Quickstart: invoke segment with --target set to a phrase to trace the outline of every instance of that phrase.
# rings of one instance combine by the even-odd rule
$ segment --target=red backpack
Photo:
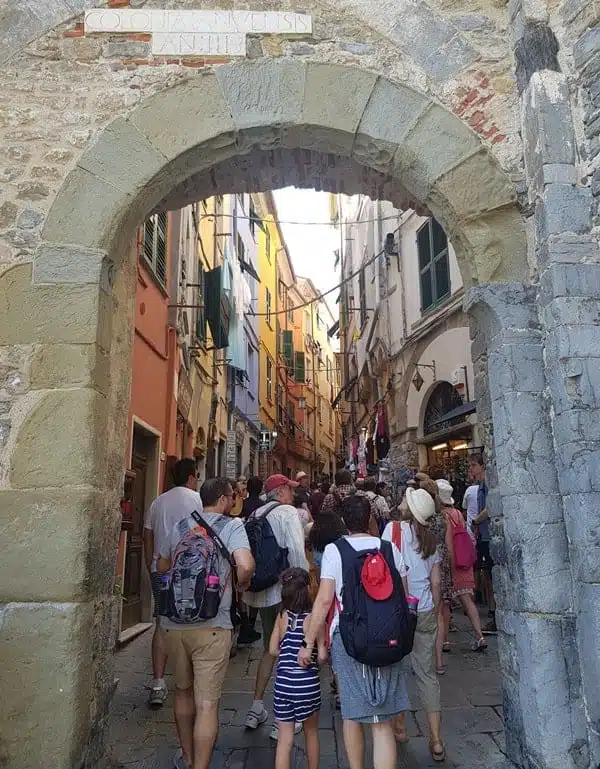
[[[453,509],[448,516],[448,521],[452,529],[452,537],[454,553],[454,562],[457,569],[464,570],[472,568],[477,561],[477,556],[475,547],[472,539],[467,530],[462,516],[457,510]]]

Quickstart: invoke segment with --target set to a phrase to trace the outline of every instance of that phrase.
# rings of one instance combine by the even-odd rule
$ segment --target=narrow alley
[[[510,765],[503,754],[504,744],[501,685],[496,638],[489,638],[490,647],[487,655],[474,655],[469,651],[471,638],[468,632],[466,618],[456,615],[458,631],[452,635],[452,653],[448,655],[446,676],[441,679],[443,731],[448,753],[445,769],[509,769]],[[113,703],[107,740],[115,769],[171,769],[177,744],[172,707],[172,694],[161,711],[148,710],[146,686],[151,678],[150,655],[151,634],[147,632],[117,652],[116,662],[118,683]],[[211,769],[257,769],[274,765],[274,744],[269,737],[269,722],[255,733],[244,729],[243,723],[250,705],[260,650],[260,642],[254,647],[242,648],[230,663],[221,705],[221,728]],[[347,769],[343,746],[340,717],[333,708],[333,699],[329,693],[329,676],[325,671],[322,676],[323,704],[320,721],[321,769]],[[414,710],[407,722],[410,741],[399,749],[398,769],[428,769],[437,765],[431,759],[425,734],[424,713]],[[296,768],[304,767],[303,737],[296,737]],[[409,672],[409,691],[413,700],[412,674]],[[266,704],[271,707],[270,686]],[[167,682],[172,689],[172,676],[167,675]]]

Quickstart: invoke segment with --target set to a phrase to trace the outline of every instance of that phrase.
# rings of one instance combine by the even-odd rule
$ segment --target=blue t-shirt
[[[488,490],[484,481],[480,483],[478,493],[478,510],[479,514],[486,508],[487,502],[487,496]],[[489,518],[479,523],[479,539],[484,542],[490,542],[490,522]]]

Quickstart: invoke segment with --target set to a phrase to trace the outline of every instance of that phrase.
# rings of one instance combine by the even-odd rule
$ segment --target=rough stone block
[[[521,118],[524,129],[524,153],[527,175],[530,180],[535,180],[542,171],[543,165],[550,164],[574,165],[575,159],[575,139],[569,103],[569,86],[565,75],[548,70],[535,73],[523,97]]]
[[[558,262],[575,264],[580,263],[600,263],[600,251],[597,240],[592,235],[577,235],[569,233],[551,236],[545,243],[539,245],[537,249],[538,264],[541,272],[551,263]],[[543,302],[548,297],[542,297]]]
[[[33,281],[36,284],[52,283],[93,284],[100,284],[103,270],[107,269],[105,265],[108,259],[106,251],[101,250],[44,244],[37,249],[34,260]]]
[[[525,344],[519,345],[500,345],[488,354],[488,369],[490,396],[492,400],[500,398],[507,392],[543,392],[546,387],[542,344]]]
[[[558,358],[564,360],[571,358],[586,358],[591,352],[598,352],[598,327],[592,324],[562,325],[556,325],[556,317],[553,317],[553,326],[549,326],[548,345],[553,347]],[[557,314],[559,318],[565,317],[557,309]],[[571,312],[575,315],[577,314],[571,305]],[[597,312],[594,308],[591,312]],[[595,304],[595,300],[590,300]]]
[[[580,588],[578,599],[579,610],[578,615],[579,651],[581,673],[587,717],[592,728],[597,724],[600,713],[600,688],[597,683],[600,679],[600,656],[598,652],[598,640],[600,636],[600,584],[583,584]]]
[[[32,285],[32,264],[19,264],[0,275],[0,344],[28,344],[61,343],[76,344],[95,343],[98,332],[99,300],[100,292],[97,285]]]
[[[147,99],[131,113],[128,119],[169,160],[210,140],[220,137],[220,146],[232,145],[232,155],[236,126],[216,75],[209,73],[202,73],[190,80],[160,92]],[[178,131],[173,130],[173,115],[177,116]]]
[[[544,305],[541,313],[546,328],[553,329],[564,326],[568,326],[571,332],[586,330],[586,337],[590,337],[592,328],[600,323],[600,298],[582,297],[563,297],[554,297]],[[589,347],[590,352],[595,348]]]
[[[558,415],[569,409],[594,409],[600,407],[600,357],[586,358],[560,359],[555,346],[550,338],[546,350],[546,357],[547,379],[551,392],[554,412]]]
[[[151,43],[147,42],[114,41],[105,43],[102,47],[102,56],[105,58],[122,58],[145,59],[151,56],[152,50]]]
[[[3,697],[0,706],[0,722],[3,726],[3,757],[10,769],[29,769],[46,766],[61,769],[82,765],[89,729],[88,719],[91,693],[91,653],[89,649],[89,633],[93,613],[91,604],[63,603],[9,603],[1,607],[0,635],[3,652],[3,663],[0,670],[0,686],[11,695]]]
[[[600,444],[596,442],[587,442],[575,441],[571,443],[563,444],[557,452],[557,467],[560,492],[565,495],[569,494],[586,493],[600,490]]]
[[[352,155],[361,163],[372,166],[383,171],[389,170],[397,150],[412,127],[430,102],[426,97],[400,84],[392,83],[386,78],[378,78],[357,131]]]
[[[515,206],[511,205],[503,209],[496,209],[460,223],[454,231],[447,231],[448,236],[454,246],[462,276],[467,288],[474,283],[484,284],[492,280],[510,284],[516,281],[529,281],[529,267],[527,259],[527,244],[523,219]],[[446,212],[444,208],[435,208],[432,204],[432,212],[443,224]]]
[[[562,263],[560,264],[550,264],[541,275],[540,284],[542,297],[548,302],[550,298],[562,296],[587,297],[600,297],[600,264],[572,264]]]
[[[126,193],[82,168],[74,168],[67,177],[56,198],[48,214],[42,233],[43,240],[54,243],[76,244],[84,247],[95,248],[110,248],[113,240],[120,228],[122,218],[133,201]]]
[[[444,174],[435,182],[425,203],[429,205],[434,199],[439,207],[443,207],[445,202],[452,220],[451,229],[455,229],[461,221],[474,217],[485,211],[510,205],[516,200],[516,193],[513,185],[488,151],[483,150],[472,155]],[[456,190],[461,190],[461,195],[456,195]]]
[[[10,481],[13,488],[38,488],[42,487],[85,484],[98,477],[102,466],[103,450],[102,446],[107,407],[105,398],[92,389],[73,389],[66,391],[48,391],[39,404],[26,418],[19,431],[11,458]],[[55,439],[59,434],[62,440]]]
[[[427,74],[433,81],[442,83],[456,75],[471,64],[476,58],[476,53],[469,43],[458,33],[439,48],[434,48],[423,64],[423,68]]]
[[[497,346],[510,343],[511,332],[524,331],[522,343],[528,344],[539,343],[539,325],[536,306],[536,292],[535,287],[521,283],[489,283],[476,286],[470,289],[465,298],[464,307],[470,318],[475,321],[480,332],[487,338],[490,351],[495,350]],[[519,334],[511,334],[517,338]]]
[[[130,194],[149,183],[152,178],[161,171],[167,160],[131,122],[119,117],[100,133],[95,143],[90,146],[78,162],[78,166],[93,174],[113,186]]]
[[[587,63],[595,54],[600,53],[600,27],[596,26],[586,32],[574,45],[573,50],[574,61],[577,68],[580,69],[586,65]]]
[[[306,76],[306,67],[296,62],[264,58],[256,61],[238,62],[233,65],[218,67],[215,72],[237,127],[243,129],[259,126],[267,126],[300,123],[301,119]]]
[[[394,163],[396,174],[402,177],[403,184],[418,200],[426,200],[432,187],[438,178],[480,148],[480,141],[477,135],[468,128],[450,112],[435,104],[431,104],[419,117],[402,144],[398,149]]]
[[[349,155],[352,149],[354,138],[377,79],[377,75],[361,70],[357,79],[357,71],[334,65],[326,65],[309,63],[306,72],[306,84],[302,111],[303,121],[307,126],[315,126],[321,129],[329,129],[344,137],[345,154]]]
[[[11,544],[6,554],[4,568],[11,578],[4,581],[0,589],[0,602],[7,603],[13,601],[70,601],[85,600],[92,597],[91,588],[103,582],[104,593],[109,591],[114,579],[114,557],[120,520],[118,508],[113,511],[112,523],[104,518],[103,492],[66,487],[66,489],[0,490],[0,519],[4,536]],[[30,553],[32,537],[36,542],[36,556],[32,560]],[[29,563],[28,569],[23,568],[24,561]],[[113,536],[107,537],[107,530]]]
[[[549,236],[568,232],[582,234],[589,232],[591,225],[591,211],[592,197],[590,188],[580,188],[562,184],[553,184],[546,187],[542,196],[537,200],[535,210],[535,221],[537,241],[541,243]]]
[[[53,344],[55,345],[37,345],[30,367],[30,389],[49,389],[69,387],[90,387],[106,395],[109,387],[109,371],[110,361],[107,353],[95,345],[89,344],[83,345]]]
[[[497,470],[505,488],[528,493],[551,494],[556,492],[557,486],[552,437],[547,407],[544,397],[540,394],[515,392],[506,394],[503,398],[492,402]]]
[[[523,13],[519,14],[521,26],[515,48],[517,86],[521,94],[534,75],[547,71],[560,71],[557,55],[559,48],[558,41],[552,29],[545,22],[525,20]]]
[[[600,507],[600,492],[596,491],[582,494],[568,494],[563,497],[566,527],[567,533],[571,547],[571,560],[576,581],[580,583],[593,583],[600,584],[600,533],[598,525],[598,518]]]

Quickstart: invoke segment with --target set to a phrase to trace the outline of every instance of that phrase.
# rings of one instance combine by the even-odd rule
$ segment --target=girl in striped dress
[[[281,611],[270,639],[269,653],[278,659],[274,693],[274,713],[278,726],[278,739],[276,755],[276,769],[290,769],[295,723],[303,723],[308,769],[319,769],[319,748],[318,725],[321,697],[318,663],[324,663],[328,657],[324,631],[318,640],[317,649],[312,664],[307,668],[301,668],[298,664],[298,654],[305,641],[305,629],[308,625],[312,604],[310,592],[310,574],[301,568],[290,568],[281,575],[282,591]]]

